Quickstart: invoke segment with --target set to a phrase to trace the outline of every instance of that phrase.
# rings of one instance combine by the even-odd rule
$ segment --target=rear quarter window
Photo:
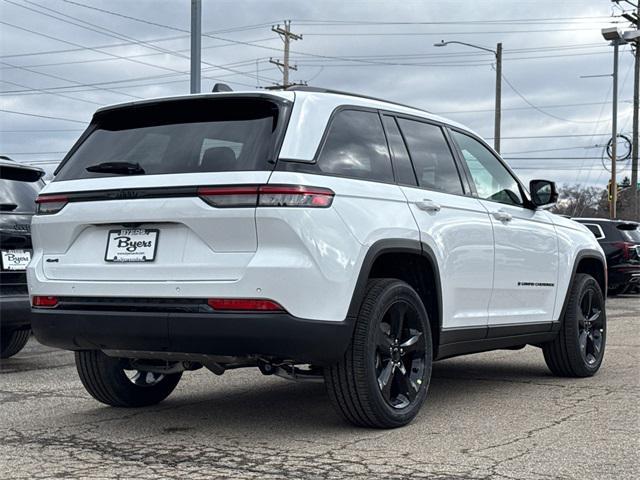
[[[605,238],[604,232],[600,226],[596,224],[583,224],[586,228],[590,230],[597,239],[601,239]]]
[[[317,165],[321,172],[333,175],[376,181],[394,182],[390,158],[385,135],[379,115],[375,112],[356,110],[341,110],[334,116],[329,128],[325,141],[317,161]]]

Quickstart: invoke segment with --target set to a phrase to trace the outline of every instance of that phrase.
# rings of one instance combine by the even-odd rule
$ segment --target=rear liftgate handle
[[[441,206],[437,203],[429,199],[423,199],[422,201],[418,201],[416,202],[416,206],[420,209],[429,212],[437,212],[441,210]]]

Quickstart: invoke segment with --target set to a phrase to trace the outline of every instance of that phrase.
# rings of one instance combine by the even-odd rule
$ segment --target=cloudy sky
[[[268,58],[281,56],[282,42],[270,27],[286,19],[292,20],[292,30],[304,38],[292,44],[292,59],[298,66],[291,79],[312,85],[362,93],[413,105],[465,123],[492,142],[495,77],[492,54],[458,45],[436,48],[432,44],[441,40],[456,40],[494,48],[498,41],[504,44],[502,154],[524,179],[544,177],[563,183],[605,185],[609,174],[602,166],[603,145],[611,136],[611,77],[579,78],[583,75],[604,75],[612,72],[612,48],[601,38],[600,28],[616,25],[628,30],[628,23],[615,16],[622,11],[609,0],[457,0],[349,1],[203,0],[203,92],[220,80],[235,89],[256,89],[282,80],[281,74]],[[36,162],[50,171],[78,137],[98,106],[151,97],[188,93],[190,0],[0,0],[0,152],[22,162]],[[621,48],[619,92],[619,130],[630,136],[632,111],[633,58],[628,46]],[[620,179],[631,171],[628,163],[622,163]]]

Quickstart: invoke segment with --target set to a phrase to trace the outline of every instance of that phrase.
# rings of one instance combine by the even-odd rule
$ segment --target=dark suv
[[[607,257],[608,275],[608,295],[616,295],[626,292],[632,287],[640,285],[640,224],[635,222],[616,220],[581,218],[573,219],[585,225],[597,238]]]
[[[18,164],[5,157],[0,157],[0,358],[8,358],[20,351],[27,342],[30,332],[30,308],[25,269],[31,258],[31,237],[30,228],[31,218],[35,211],[35,200],[39,191],[45,185],[41,178],[44,174],[43,170]]]

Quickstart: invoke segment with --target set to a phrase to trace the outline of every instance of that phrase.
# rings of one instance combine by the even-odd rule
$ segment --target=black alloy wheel
[[[330,399],[337,410],[347,421],[358,426],[380,428],[394,428],[408,424],[418,413],[427,396],[431,373],[433,351],[429,318],[421,297],[410,285],[401,280],[388,278],[378,278],[369,280],[355,323],[352,340],[340,361],[324,369],[325,382]]]
[[[589,365],[593,365],[600,360],[603,351],[604,335],[604,316],[602,306],[596,297],[593,289],[587,289],[583,294],[580,303],[580,308],[581,318],[578,319],[579,331],[579,340],[580,352],[584,361]]]
[[[425,366],[426,345],[421,323],[418,317],[418,313],[412,305],[403,301],[398,301],[390,306],[379,325],[378,337],[377,341],[376,370],[378,385],[385,401],[393,408],[400,409],[407,407],[415,399],[422,384]]]
[[[605,299],[601,288],[597,281],[590,274],[578,273],[569,288],[567,303],[564,314],[560,321],[560,330],[555,339],[542,345],[544,357],[548,367],[555,375],[567,377],[588,377],[594,375],[599,369],[603,363],[606,341],[606,320]]]

